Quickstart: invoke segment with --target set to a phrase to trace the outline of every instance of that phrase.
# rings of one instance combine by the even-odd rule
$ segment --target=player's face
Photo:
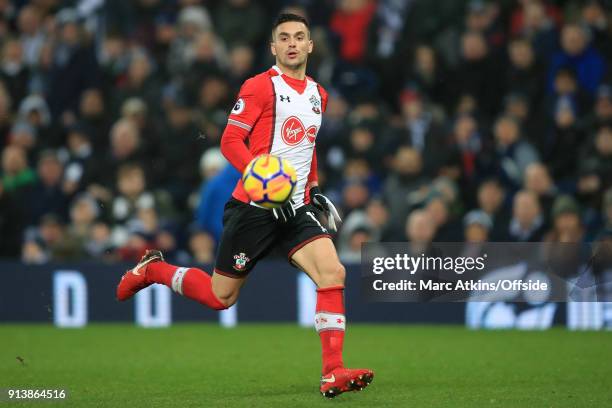
[[[308,55],[312,52],[313,47],[313,43],[310,37],[309,30],[303,23],[297,22],[286,22],[276,27],[271,45],[271,52],[277,58],[277,63],[290,68],[295,69],[302,66],[306,63]]]

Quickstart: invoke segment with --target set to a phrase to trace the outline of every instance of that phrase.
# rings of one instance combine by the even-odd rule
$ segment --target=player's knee
[[[320,278],[319,287],[324,287],[344,284],[345,281],[346,271],[343,265],[339,263],[337,263],[323,268],[320,272]]]
[[[221,296],[217,295],[217,297],[220,302],[226,309],[230,307],[235,304],[238,298],[238,293],[236,292],[237,293],[226,294]]]
[[[239,292],[238,290],[221,290],[213,288],[213,292],[221,304],[226,308],[230,307],[236,303],[238,298]]]

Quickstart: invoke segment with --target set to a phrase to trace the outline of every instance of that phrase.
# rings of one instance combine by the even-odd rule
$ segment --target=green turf
[[[84,329],[60,329],[39,325],[0,325],[0,387],[39,388],[64,387],[70,389],[70,398],[61,405],[84,407],[315,407],[578,407],[597,407],[612,406],[612,332],[569,332],[563,329],[539,332],[493,331],[471,331],[458,327],[447,327],[352,325],[347,333],[345,360],[350,366],[374,368],[376,376],[370,387],[363,392],[344,394],[333,400],[325,400],[318,394],[319,343],[314,331],[287,325],[243,325],[236,329],[224,329],[208,324],[178,324],[169,329],[141,329],[128,325],[92,325]],[[54,404],[35,402],[29,406],[50,406]],[[0,402],[0,407],[20,405]]]

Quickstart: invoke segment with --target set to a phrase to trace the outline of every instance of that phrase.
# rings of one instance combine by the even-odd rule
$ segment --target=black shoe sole
[[[338,387],[333,387],[321,394],[326,398],[331,399],[345,392],[356,391],[361,391],[371,383],[373,379],[373,374],[366,373],[359,376],[359,378],[351,380],[346,384],[346,389],[342,390]]]

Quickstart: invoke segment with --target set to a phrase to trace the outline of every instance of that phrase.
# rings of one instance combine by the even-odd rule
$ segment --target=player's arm
[[[232,165],[241,173],[254,157],[247,146],[246,141],[251,132],[253,127],[263,112],[265,102],[263,97],[264,93],[258,84],[257,80],[253,78],[246,81],[242,87],[239,93],[238,99],[231,112],[221,140],[221,152]]]

